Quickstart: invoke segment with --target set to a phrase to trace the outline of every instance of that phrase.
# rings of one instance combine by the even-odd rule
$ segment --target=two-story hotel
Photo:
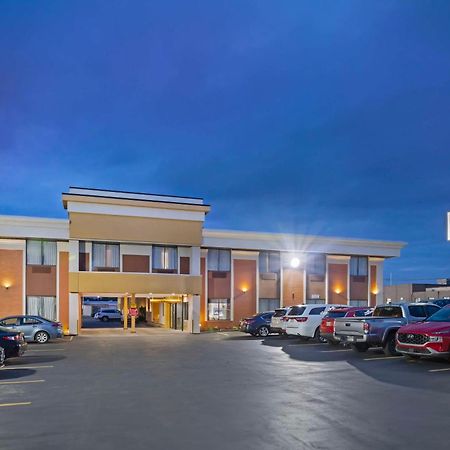
[[[126,313],[129,307],[145,308],[147,320],[169,327],[196,333],[209,328],[231,328],[243,317],[281,306],[304,303],[324,303],[358,305],[373,305],[383,300],[383,263],[386,258],[398,257],[405,243],[301,235],[212,230],[203,227],[210,208],[202,199],[71,187],[62,197],[63,206],[68,211],[68,220],[9,216],[0,216],[0,317],[15,314],[36,314],[62,322],[66,333],[75,334],[80,333],[82,297],[116,297],[120,308]]]

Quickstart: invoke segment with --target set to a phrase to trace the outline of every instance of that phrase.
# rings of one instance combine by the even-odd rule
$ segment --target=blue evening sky
[[[65,217],[60,194],[71,185],[204,197],[213,208],[207,220],[207,227],[293,232],[406,241],[410,243],[400,259],[386,263],[386,277],[391,271],[394,282],[450,277],[450,245],[446,240],[446,213],[450,208],[450,0],[354,0],[233,1],[43,0],[0,0],[0,214]]]

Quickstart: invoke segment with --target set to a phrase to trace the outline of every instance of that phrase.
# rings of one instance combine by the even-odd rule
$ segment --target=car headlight
[[[429,342],[443,342],[443,340],[442,336],[429,336]]]

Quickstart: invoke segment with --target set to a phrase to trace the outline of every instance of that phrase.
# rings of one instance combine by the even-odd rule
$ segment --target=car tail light
[[[306,322],[308,318],[306,317],[298,317],[294,319],[298,322]]]
[[[53,322],[52,325],[52,327],[62,327],[62,324],[59,322]]]
[[[15,341],[19,341],[20,339],[20,335],[18,334],[14,336],[5,336],[4,335],[3,340]]]
[[[363,327],[364,333],[367,334],[369,333],[370,329],[370,324],[368,322],[364,322]]]

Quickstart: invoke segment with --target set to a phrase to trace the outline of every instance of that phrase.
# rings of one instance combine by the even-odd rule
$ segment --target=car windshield
[[[450,322],[450,307],[445,307],[435,313],[427,319],[427,322]]]
[[[298,315],[302,315],[306,309],[306,307],[302,306],[295,306],[293,307],[292,307],[288,314],[290,316]]]

